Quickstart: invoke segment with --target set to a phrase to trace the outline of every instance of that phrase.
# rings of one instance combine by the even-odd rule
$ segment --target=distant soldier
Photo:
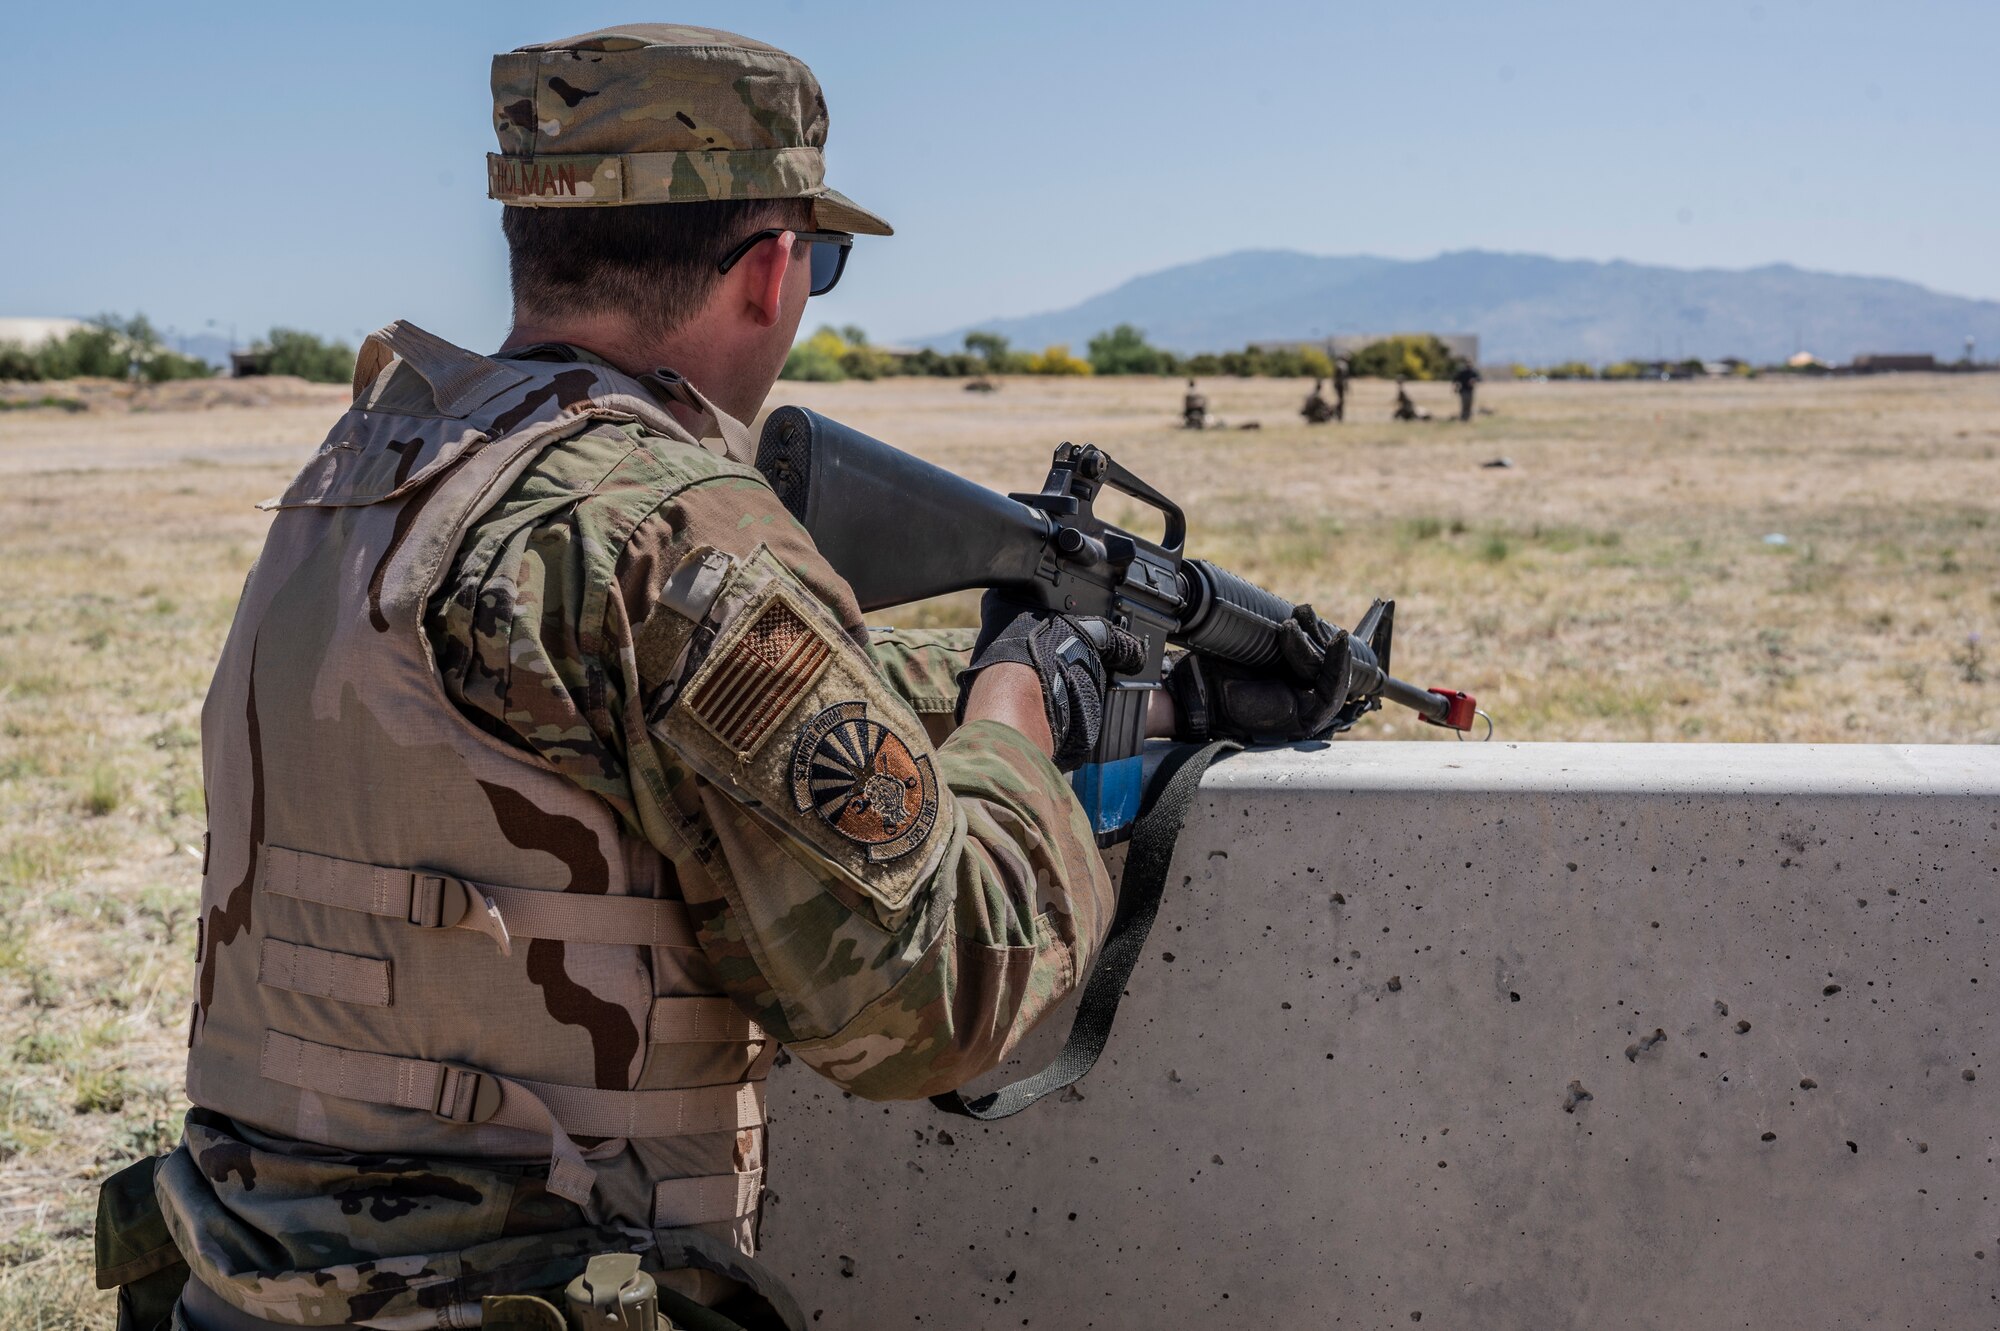
[[[1324,395],[1324,378],[1316,378],[1312,391],[1305,401],[1301,409],[1301,414],[1308,424],[1318,425],[1336,419],[1337,408]]]
[[[1344,422],[1344,413],[1347,397],[1350,372],[1350,362],[1347,356],[1339,356],[1334,359],[1332,379],[1335,396],[1333,420]]]
[[[1183,428],[1200,430],[1206,428],[1208,421],[1208,403],[1205,395],[1198,391],[1194,378],[1187,380],[1187,387],[1183,403]]]
[[[1393,420],[1404,421],[1428,420],[1432,417],[1428,412],[1420,410],[1407,392],[1407,376],[1399,375],[1396,382],[1397,390]]]
[[[1453,377],[1453,382],[1460,401],[1459,421],[1469,421],[1473,416],[1476,386],[1481,377],[1475,366],[1469,360],[1461,363]]]

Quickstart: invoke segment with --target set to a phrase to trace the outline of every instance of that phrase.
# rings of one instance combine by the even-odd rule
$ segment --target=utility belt
[[[269,1321],[236,1308],[192,1275],[167,1225],[154,1190],[154,1176],[163,1157],[152,1156],[129,1165],[101,1185],[96,1230],[96,1287],[117,1292],[117,1331],[174,1331],[177,1313],[183,1331],[299,1331],[294,1324]],[[484,1297],[480,1325],[488,1331],[740,1331],[789,1331],[788,1319],[769,1301],[747,1288],[721,1309],[711,1309],[656,1283],[637,1253],[599,1254],[564,1288]]]

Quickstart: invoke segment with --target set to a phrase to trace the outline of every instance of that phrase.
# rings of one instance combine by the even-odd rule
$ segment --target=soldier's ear
[[[744,307],[758,326],[768,328],[777,325],[784,317],[784,296],[787,279],[799,265],[792,259],[797,242],[795,232],[788,230],[767,243],[758,246],[728,274],[739,282],[739,295]]]

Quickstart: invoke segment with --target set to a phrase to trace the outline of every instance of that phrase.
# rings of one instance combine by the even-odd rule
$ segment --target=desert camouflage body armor
[[[707,405],[671,374],[649,389],[605,366],[485,359],[398,323],[364,347],[355,405],[280,499],[264,554],[251,574],[202,716],[210,837],[204,876],[188,1081],[193,1103],[263,1131],[348,1152],[550,1160],[549,1191],[580,1204],[593,1223],[639,1232],[692,1226],[748,1253],[763,1176],[764,1077],[777,1045],[721,992],[693,934],[671,866],[594,795],[468,721],[444,696],[424,629],[426,606],[471,523],[550,442],[612,420],[696,444],[655,394]]]

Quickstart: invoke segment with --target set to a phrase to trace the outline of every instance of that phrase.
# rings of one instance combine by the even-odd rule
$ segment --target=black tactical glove
[[[1028,664],[1040,677],[1046,713],[1054,743],[1054,762],[1061,771],[1080,767],[1096,745],[1102,721],[1105,694],[1112,674],[1132,673],[1144,667],[1144,648],[1136,637],[1100,618],[1067,615],[1024,605],[989,591],[982,600],[982,627],[974,646],[970,666],[959,675],[961,719],[973,679],[980,670],[999,662]]]
[[[1348,705],[1357,672],[1348,630],[1320,621],[1309,605],[1299,605],[1279,630],[1279,658],[1262,667],[1241,666],[1187,652],[1172,664],[1165,681],[1177,709],[1176,739],[1191,743],[1223,737],[1255,745],[1324,738],[1353,724],[1366,704]]]

